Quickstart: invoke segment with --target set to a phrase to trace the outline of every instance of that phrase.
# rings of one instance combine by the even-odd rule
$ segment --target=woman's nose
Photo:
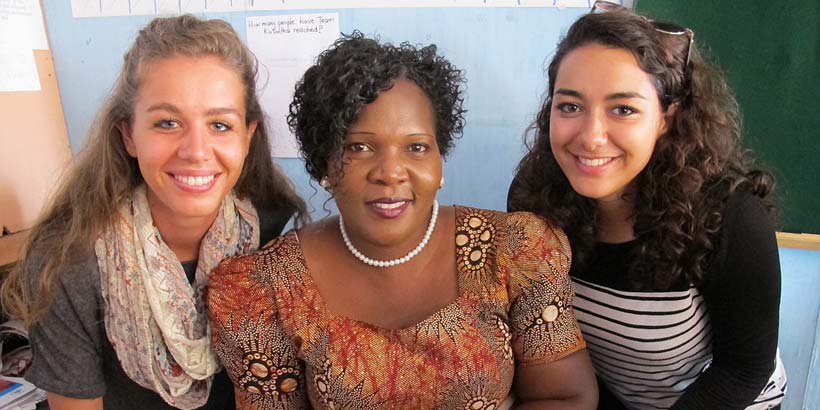
[[[376,163],[371,173],[371,177],[375,182],[387,185],[392,185],[404,182],[407,178],[407,168],[401,153],[394,149],[388,149],[378,154],[376,158]]]
[[[178,156],[182,159],[194,162],[206,160],[208,156],[208,134],[206,130],[199,126],[193,126],[186,130],[181,137],[182,140],[178,149]]]
[[[586,117],[580,132],[579,138],[584,149],[589,152],[595,151],[599,148],[607,143],[608,139],[608,131],[604,115],[592,113]]]

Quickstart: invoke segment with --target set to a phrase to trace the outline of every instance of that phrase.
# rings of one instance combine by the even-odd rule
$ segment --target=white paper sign
[[[39,0],[0,0],[0,47],[6,47],[22,49],[49,49]]]
[[[33,52],[31,49],[22,49],[16,48],[0,47],[0,92],[33,91],[39,91],[41,87]]]
[[[294,86],[309,66],[314,63],[316,56],[330,46],[340,35],[339,18],[337,13],[305,14],[250,17],[246,19],[248,45],[260,62],[258,86],[263,87],[260,91],[261,105],[269,117],[269,129],[271,133],[271,147],[275,157],[298,157],[298,151],[295,140],[286,123],[286,118],[293,95]]]

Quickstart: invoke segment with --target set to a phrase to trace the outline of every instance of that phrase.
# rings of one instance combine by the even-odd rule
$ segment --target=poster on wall
[[[340,31],[338,13],[333,13],[320,14],[276,15],[251,17],[246,17],[246,25],[248,46],[258,59],[259,67],[260,102],[264,111],[268,113],[287,113],[293,96],[294,86],[318,55],[336,40]],[[298,150],[295,140],[286,123],[285,115],[271,115],[268,119],[272,152],[274,157],[298,157]]]
[[[49,48],[39,0],[0,0],[0,92],[39,91],[41,86],[33,52],[34,49],[45,50]]]
[[[40,49],[44,50],[49,48],[39,0],[0,0],[0,47],[7,48],[30,49]]]
[[[71,0],[72,12],[73,17],[92,17],[138,15],[161,15],[165,14],[254,11],[367,8],[415,8],[438,7],[521,7],[590,8],[594,0]],[[632,0],[609,0],[628,7],[632,6]]]
[[[9,48],[0,46],[0,92],[40,91],[41,87],[33,50],[29,49]]]

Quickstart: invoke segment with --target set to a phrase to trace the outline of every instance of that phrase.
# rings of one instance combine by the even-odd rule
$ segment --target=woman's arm
[[[92,399],[76,399],[67,397],[54,393],[48,392],[47,397],[50,410],[103,410],[103,400],[101,397]]]
[[[241,410],[309,409],[306,390],[304,366],[297,357],[297,347],[285,332],[279,321],[275,294],[270,283],[262,284],[256,280],[263,274],[256,274],[257,254],[251,254],[225,260],[212,272],[207,292],[208,312],[210,320],[212,344],[234,386],[236,409]],[[275,370],[289,367],[298,371],[289,370],[290,374],[285,373],[277,378]],[[266,252],[276,252],[276,241]],[[251,361],[246,358],[250,355],[255,355],[257,359]]]
[[[529,366],[518,366],[515,373],[514,390],[518,399],[516,409],[595,409],[598,401],[598,392],[593,370],[586,349],[582,349],[551,363]]]
[[[49,400],[53,397],[93,399],[102,397],[106,391],[106,381],[103,369],[102,346],[105,337],[100,308],[99,277],[94,256],[73,266],[64,267],[51,295],[49,310],[42,319],[34,323],[29,329],[29,339],[32,349],[33,361],[25,376],[27,380],[49,393]]]
[[[672,409],[744,409],[758,397],[775,368],[779,318],[780,286],[780,271],[777,242],[766,211],[761,201],[749,194],[735,194],[729,202],[723,238],[723,251],[718,254],[723,263],[718,263],[707,274],[706,282],[702,289],[713,331],[713,361],[707,370],[693,382]]]
[[[516,212],[508,217],[508,236],[516,241],[505,240],[511,252],[508,256],[511,262],[506,275],[510,304],[509,315],[512,338],[511,343],[516,363],[515,376],[513,388],[521,408],[572,409],[595,409],[597,402],[597,385],[581,332],[574,316],[572,306],[573,292],[568,274],[571,259],[569,243],[564,233],[533,214]]]

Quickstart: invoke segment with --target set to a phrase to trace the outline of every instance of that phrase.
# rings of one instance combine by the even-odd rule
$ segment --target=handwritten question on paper
[[[260,77],[265,85],[260,92],[260,101],[265,111],[272,114],[269,118],[270,128],[277,137],[271,140],[273,155],[279,157],[298,157],[298,148],[282,113],[287,113],[293,96],[294,86],[304,73],[314,62],[317,56],[331,45],[340,35],[339,13],[313,13],[305,14],[250,16],[246,18],[247,37],[248,45],[258,59]]]
[[[258,20],[248,20],[248,29],[259,30],[261,29],[263,34],[269,35],[286,34],[312,34],[310,33],[322,34],[325,29],[333,26],[338,28],[337,15],[306,15],[302,16],[284,16],[280,19],[274,19],[262,21]]]

